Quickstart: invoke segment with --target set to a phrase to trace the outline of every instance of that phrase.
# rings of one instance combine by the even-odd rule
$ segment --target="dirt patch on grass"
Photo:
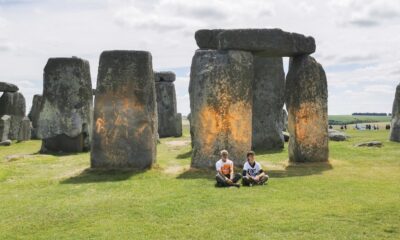
[[[164,172],[168,174],[176,175],[181,173],[185,171],[187,169],[183,166],[177,165],[173,165],[171,166],[170,166],[164,169]]]
[[[186,146],[190,144],[190,140],[176,140],[172,141],[166,142],[166,145],[173,147],[177,147]]]

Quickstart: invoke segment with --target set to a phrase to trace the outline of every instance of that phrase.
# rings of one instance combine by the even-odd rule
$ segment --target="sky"
[[[34,94],[41,94],[43,81],[43,69],[49,57],[66,57],[77,56],[90,61],[92,84],[96,85],[99,56],[103,50],[146,50],[152,53],[154,71],[171,70],[177,74],[176,84],[178,111],[185,115],[190,112],[188,89],[191,59],[197,47],[194,37],[195,30],[207,28],[280,28],[286,31],[301,33],[315,38],[317,49],[312,56],[323,65],[327,75],[329,96],[328,103],[329,114],[350,114],[354,112],[391,112],[396,86],[400,81],[400,0],[255,0],[205,0],[199,1],[187,0],[20,0],[0,0],[0,81],[10,82],[18,85],[26,99],[28,112]]]

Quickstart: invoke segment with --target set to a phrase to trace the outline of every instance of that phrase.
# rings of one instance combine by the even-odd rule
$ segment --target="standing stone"
[[[190,82],[189,88],[191,112],[190,117],[190,124],[193,148],[191,167],[205,168],[214,167],[215,163],[220,157],[220,151],[224,149],[228,150],[231,158],[237,166],[243,165],[246,153],[251,148],[252,132],[252,84],[254,75],[253,66],[253,57],[251,53],[240,51],[197,50],[192,60]]]
[[[287,131],[288,125],[288,117],[287,113],[285,109],[282,109],[282,120],[281,118],[282,122],[282,127],[280,127],[284,130],[282,131]]]
[[[26,108],[25,99],[23,95],[19,92],[4,92],[2,96],[0,98],[0,116],[4,115],[8,115],[11,117],[10,121],[10,125],[9,138],[7,138],[11,140],[15,140],[17,139],[21,122],[25,115]]]
[[[396,89],[395,98],[393,103],[392,116],[390,136],[390,139],[391,141],[400,142],[400,84],[399,84]]]
[[[0,119],[0,142],[1,142],[5,141],[9,139],[9,134],[11,118],[9,115],[2,115]]]
[[[329,150],[328,147],[328,128],[327,105],[327,82],[324,70],[320,64],[313,58],[309,56],[299,56],[291,59],[289,70],[286,81],[286,104],[288,112],[288,128],[290,136],[289,145],[289,160],[293,162],[321,162],[328,161]]]
[[[158,117],[158,129],[159,137],[178,137],[182,136],[182,123],[178,124],[179,118],[177,115],[177,107],[175,87],[173,81],[175,81],[175,74],[172,72],[155,72],[155,85],[157,101]]]
[[[0,92],[17,92],[19,90],[18,86],[15,85],[10,83],[4,82],[0,82]]]
[[[42,152],[51,151],[74,152],[82,152],[90,149],[90,143],[92,123],[92,111],[93,107],[92,98],[92,90],[89,61],[74,57],[72,58],[50,58],[47,63],[44,69],[44,74],[43,91],[38,120],[37,125],[37,137],[42,139]]]
[[[145,51],[106,51],[101,54],[100,59],[95,100],[94,117],[95,126],[93,132],[93,137],[91,155],[91,167],[96,168],[135,168],[142,169],[150,167],[156,161],[157,127],[157,114],[154,76],[152,66],[152,58],[150,53]]]
[[[253,126],[252,147],[254,149],[266,149],[270,150],[277,149],[282,149],[284,146],[284,137],[282,133],[283,128],[282,123],[282,110],[284,103],[284,97],[285,77],[282,58],[276,58],[262,57],[254,54],[254,70],[253,93],[253,115],[252,122]]]
[[[21,122],[21,126],[20,127],[18,136],[17,140],[20,142],[21,141],[26,141],[31,139],[31,122],[29,118],[28,117],[24,117]]]
[[[31,135],[32,139],[37,139],[38,122],[39,118],[40,108],[42,99],[42,95],[38,95],[38,94],[33,96],[32,106],[28,116],[32,123],[32,133]]]

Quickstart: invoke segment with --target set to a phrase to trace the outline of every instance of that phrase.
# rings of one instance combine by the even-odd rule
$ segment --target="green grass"
[[[349,115],[330,115],[328,116],[329,122],[330,124],[335,125],[353,124],[358,123],[367,123],[386,122],[390,122],[391,120],[391,116],[367,116],[361,115],[357,116]]]
[[[0,239],[400,239],[400,143],[388,142],[388,131],[347,131],[351,138],[347,142],[330,142],[330,164],[312,164],[293,166],[287,165],[287,150],[271,152],[258,152],[257,159],[263,164],[271,178],[268,185],[260,187],[233,189],[214,188],[214,171],[190,171],[190,139],[187,126],[183,137],[162,139],[158,147],[158,165],[151,170],[142,172],[116,171],[106,172],[89,170],[89,153],[59,156],[36,154],[40,147],[40,141],[30,141],[0,148]],[[354,148],[355,142],[379,140],[384,142],[383,148]]]

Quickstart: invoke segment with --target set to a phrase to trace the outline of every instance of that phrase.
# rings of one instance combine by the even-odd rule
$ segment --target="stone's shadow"
[[[78,175],[74,176],[67,179],[60,181],[61,184],[82,184],[89,183],[106,182],[123,181],[128,179],[134,175],[142,173],[147,170],[128,169],[130,170],[120,169],[114,169],[110,170],[102,169],[94,169],[88,168],[84,170]]]
[[[328,171],[334,169],[330,163],[298,163],[296,164],[292,164],[281,170],[277,170],[273,169],[271,170],[267,169],[266,172],[270,178],[276,178],[297,177],[306,176],[320,174],[325,171]],[[216,173],[214,169],[201,169],[191,168],[177,176],[177,179],[208,179],[214,181]],[[243,169],[235,168],[235,172],[241,173]]]
[[[263,149],[256,149],[254,150],[257,155],[272,154],[284,152],[286,150],[283,148],[281,149],[275,149],[271,150]]]
[[[180,179],[204,179],[215,180],[215,170],[207,169],[202,169],[190,168],[190,169],[182,173],[175,178]]]
[[[85,152],[57,152],[49,151],[43,152],[39,151],[32,154],[33,155],[48,155],[61,157],[64,156],[71,156],[81,154],[87,153],[87,151]]]
[[[177,157],[175,158],[180,159],[185,159],[191,157],[192,153],[192,150],[188,151],[188,152],[177,155]]]
[[[329,163],[298,163],[296,164],[292,164],[288,166],[283,170],[268,170],[266,171],[270,178],[277,178],[296,177],[307,176],[311,175],[320,174],[325,171],[328,171],[333,169],[332,165]]]

